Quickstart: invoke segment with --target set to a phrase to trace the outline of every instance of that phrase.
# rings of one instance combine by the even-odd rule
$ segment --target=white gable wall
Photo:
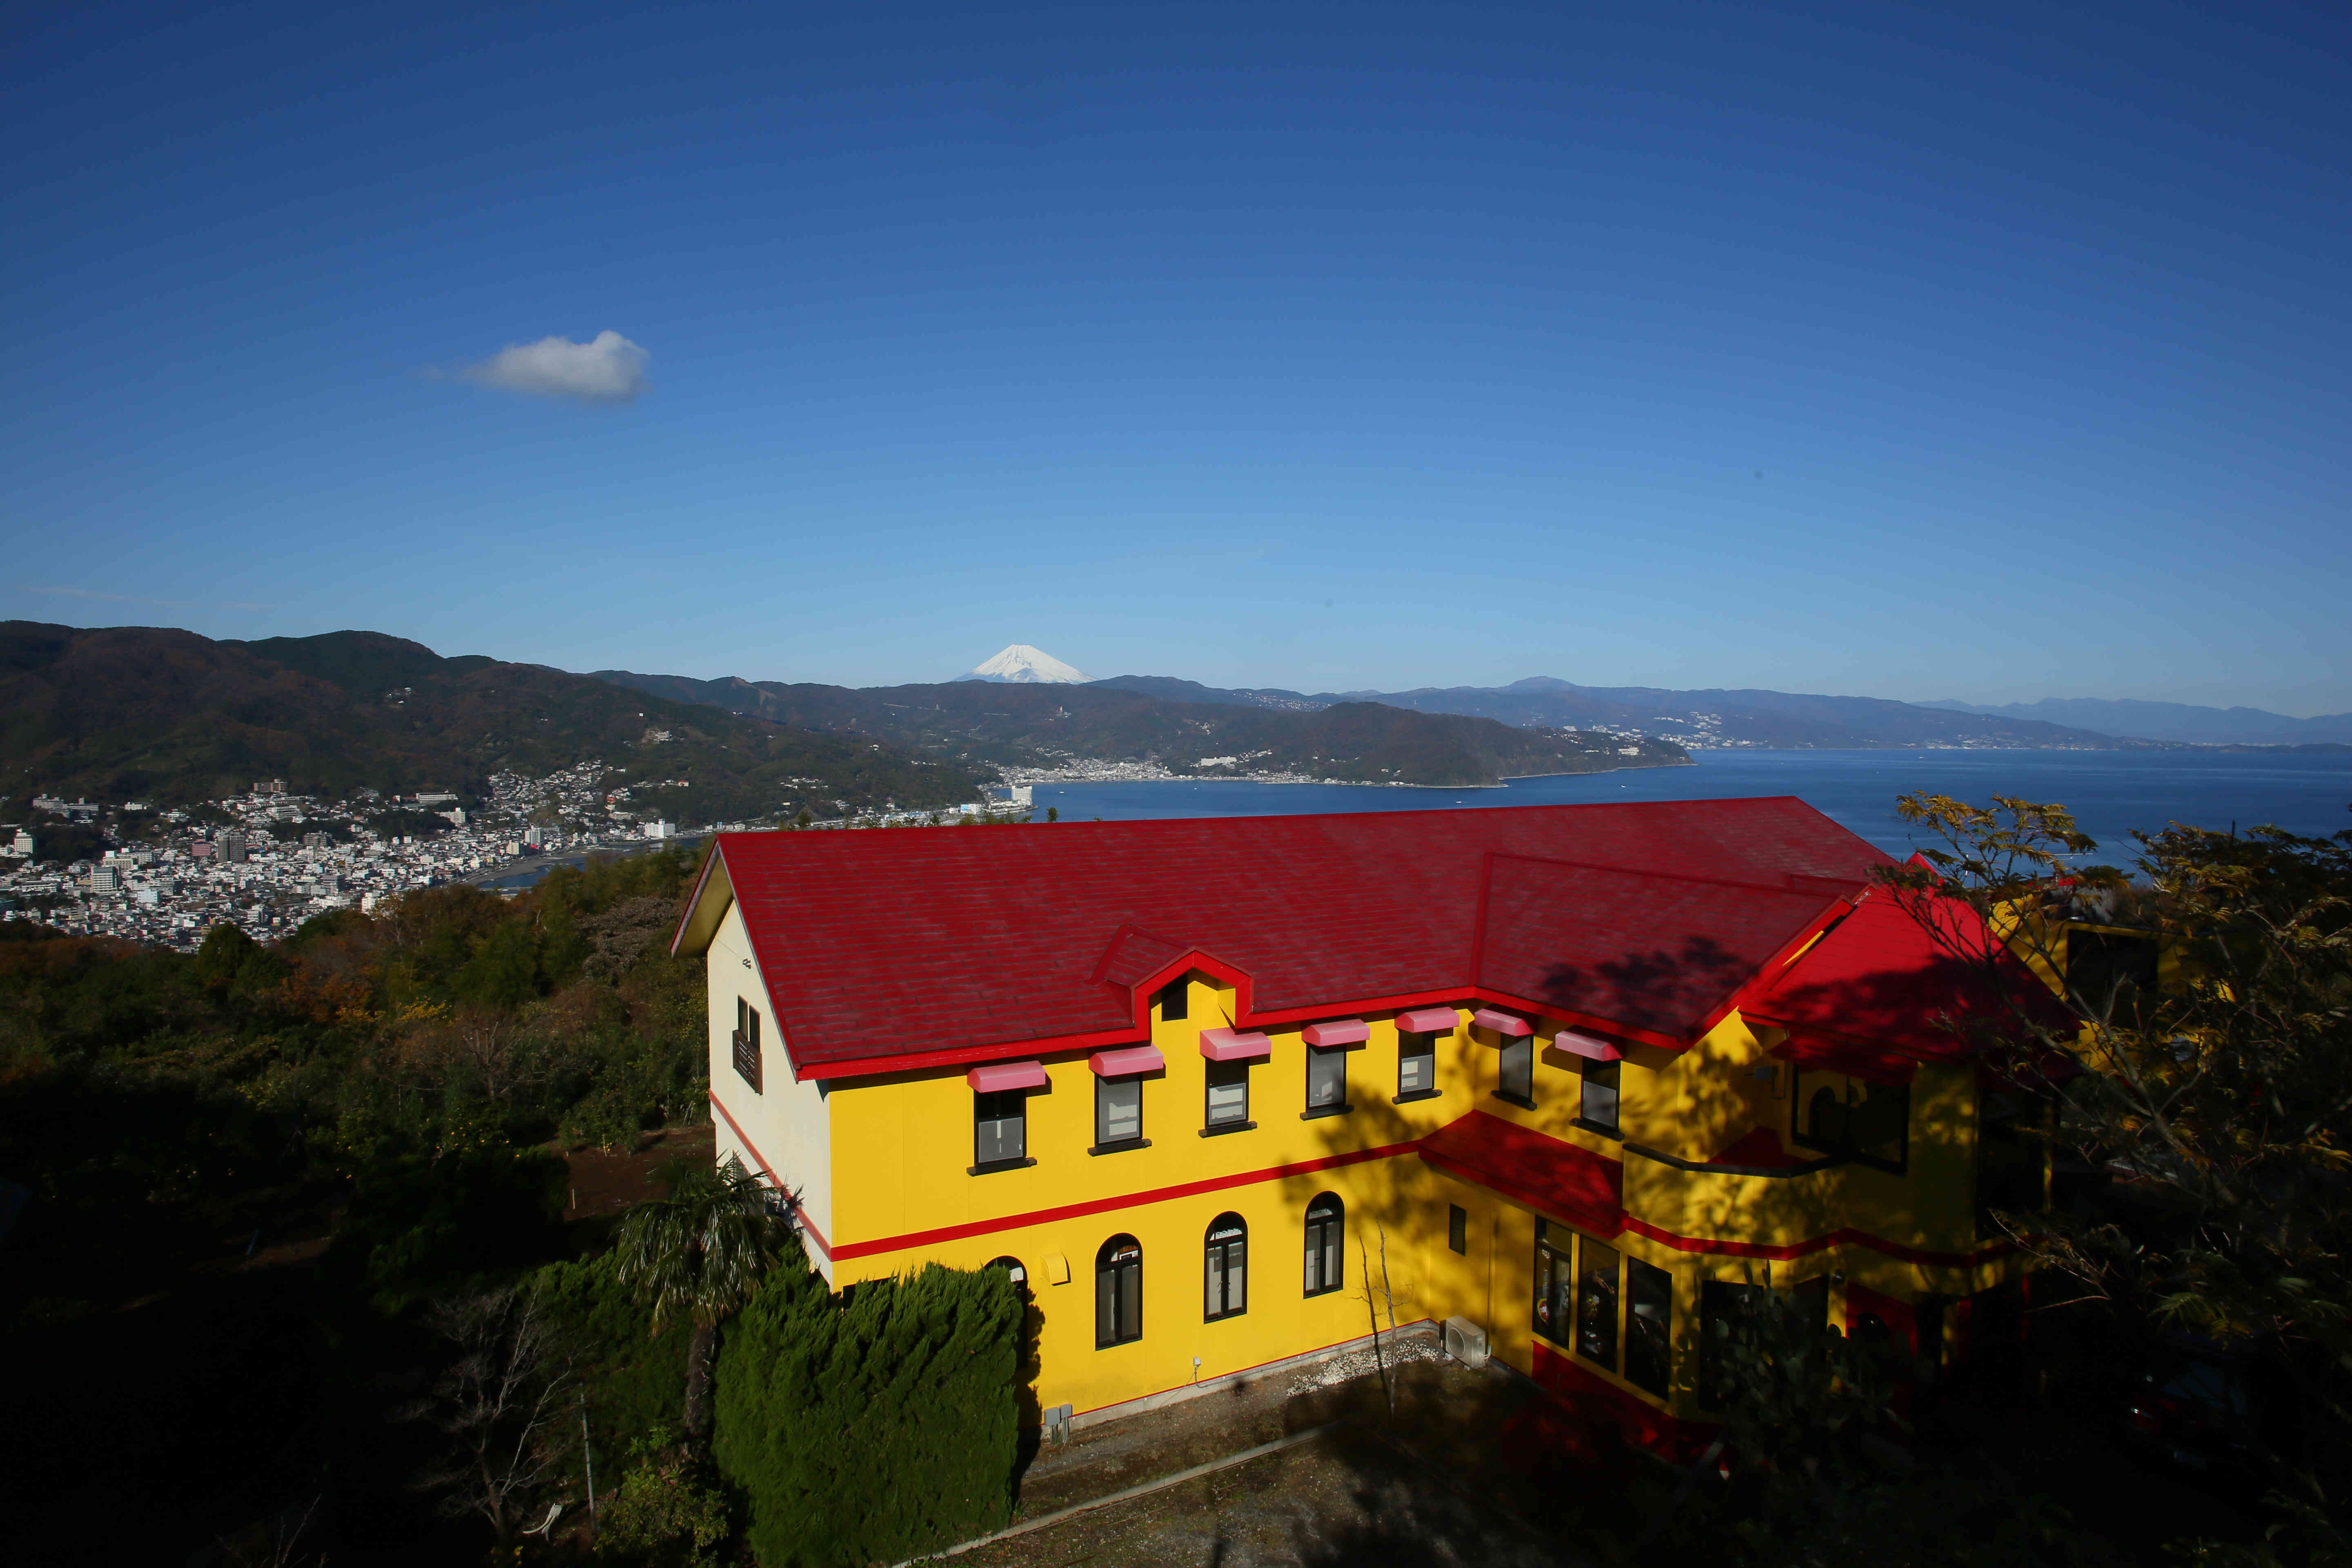
[[[833,1233],[830,1125],[826,1099],[816,1081],[795,1082],[781,1026],[758,972],[739,907],[731,902],[706,952],[709,994],[709,1068],[719,1159],[733,1152],[745,1167],[797,1194],[807,1226],[815,1233],[805,1237],[811,1260],[831,1283],[834,1272],[824,1243]],[[763,1092],[756,1092],[735,1070],[732,1045],[739,997],[747,1000],[761,1013]]]

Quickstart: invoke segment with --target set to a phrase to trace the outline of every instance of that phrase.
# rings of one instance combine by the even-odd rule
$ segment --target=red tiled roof
[[[1142,1037],[1144,987],[1192,954],[1238,983],[1237,1027],[1452,998],[1519,1001],[1681,1040],[1775,952],[1887,858],[1799,800],[1782,798],[990,827],[725,834],[716,841],[797,1074],[942,1053],[1090,1047]]]
[[[1915,1061],[1958,1059],[2021,1036],[2013,1000],[2051,1028],[2071,1032],[2073,1021],[2055,997],[1962,903],[1876,887],[1854,910],[1769,985],[1742,1002],[1745,1016],[1790,1028],[1799,1056],[1811,1052],[1820,1065],[1872,1076],[1866,1058],[1892,1056]]]
[[[1613,1236],[1622,1225],[1622,1164],[1482,1111],[1471,1111],[1420,1141],[1419,1152],[1424,1162],[1603,1237]]]

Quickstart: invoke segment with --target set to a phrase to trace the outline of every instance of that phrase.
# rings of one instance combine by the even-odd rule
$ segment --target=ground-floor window
[[[1615,1248],[1588,1237],[1580,1237],[1575,1351],[1580,1357],[1614,1372],[1617,1366],[1620,1258]]]
[[[1573,1346],[1573,1233],[1538,1219],[1535,1278],[1534,1328],[1538,1334],[1565,1349]]]
[[[1626,1281],[1627,1301],[1624,1375],[1635,1386],[1664,1397],[1670,1382],[1673,1277],[1668,1271],[1636,1258],[1628,1258]]]
[[[1246,1225],[1238,1215],[1229,1213],[1219,1215],[1206,1232],[1204,1263],[1205,1320],[1212,1321],[1240,1315],[1246,1310]]]
[[[1720,1410],[1731,1394],[1731,1373],[1738,1347],[1752,1333],[1751,1324],[1764,1304],[1766,1286],[1720,1280],[1706,1280],[1700,1285],[1700,1361],[1699,1393],[1702,1408]]]
[[[1097,1348],[1106,1348],[1139,1340],[1141,1332],[1140,1247],[1132,1237],[1121,1235],[1108,1239],[1098,1251],[1097,1268]]]
[[[1305,1295],[1311,1297],[1338,1290],[1344,1282],[1344,1205],[1335,1194],[1324,1193],[1310,1202],[1306,1214],[1305,1262]]]

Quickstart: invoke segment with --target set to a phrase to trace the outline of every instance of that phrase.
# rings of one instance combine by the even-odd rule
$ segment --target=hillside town
[[[251,790],[192,810],[36,797],[30,820],[0,829],[0,919],[35,919],[62,931],[191,949],[216,924],[232,923],[257,939],[289,931],[314,914],[347,906],[366,910],[416,887],[474,879],[529,858],[635,848],[678,835],[677,825],[632,810],[628,787],[604,788],[605,764],[592,760],[537,780],[507,772],[491,776],[487,795],[472,799],[442,790],[392,796],[365,788],[338,801],[289,793],[282,780],[257,781]],[[43,852],[46,838],[88,851],[65,859]]]

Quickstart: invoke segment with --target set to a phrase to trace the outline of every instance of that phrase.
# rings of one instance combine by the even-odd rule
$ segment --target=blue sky
[[[604,7],[23,6],[0,68],[0,319],[14,372],[0,380],[0,616],[259,637],[360,626],[556,666],[871,683],[946,677],[1018,640],[1090,670],[1319,689],[1499,682],[1538,672],[1593,684],[1751,685],[1921,699],[2132,696],[2316,711],[2351,709],[2351,121],[2340,102],[2352,33],[2342,8],[1571,6]],[[609,333],[606,350],[497,360],[508,348]]]

